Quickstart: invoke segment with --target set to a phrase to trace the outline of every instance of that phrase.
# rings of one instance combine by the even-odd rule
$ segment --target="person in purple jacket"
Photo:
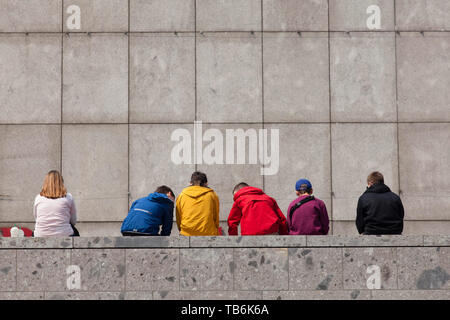
[[[311,183],[306,179],[301,179],[296,182],[295,188],[298,198],[290,203],[287,213],[287,220],[289,232],[290,235],[327,235],[329,230],[329,219],[325,204],[323,201],[312,196],[313,191]]]

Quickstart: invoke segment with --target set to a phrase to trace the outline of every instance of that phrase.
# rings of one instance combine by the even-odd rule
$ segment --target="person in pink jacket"
[[[313,196],[313,190],[310,181],[306,179],[301,179],[297,181],[295,188],[298,198],[291,202],[288,209],[287,216],[288,227],[290,235],[327,235],[329,230],[329,219],[325,203],[321,200]]]

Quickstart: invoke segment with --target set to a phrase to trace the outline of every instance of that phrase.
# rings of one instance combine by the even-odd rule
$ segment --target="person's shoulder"
[[[319,204],[320,205],[325,205],[325,202],[319,198],[315,197],[314,198],[315,202]]]
[[[290,202],[289,206],[293,206],[294,205],[299,201],[299,197],[298,197],[294,199]]]
[[[364,200],[366,198],[370,197],[374,195],[374,193],[371,193],[366,192],[362,193],[359,197],[358,200]]]
[[[218,194],[212,189],[211,188],[211,192],[207,193],[214,198],[217,198],[218,200]]]
[[[401,201],[401,199],[399,195],[391,191],[389,193],[391,197],[397,200]]]
[[[67,193],[65,198],[69,201],[74,201],[73,195],[71,193]]]
[[[43,197],[39,194],[38,194],[35,196],[34,203],[37,203],[43,200],[44,199],[46,198]]]

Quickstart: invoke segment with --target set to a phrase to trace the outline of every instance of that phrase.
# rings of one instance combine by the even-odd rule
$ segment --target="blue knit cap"
[[[300,190],[301,185],[305,184],[307,187],[307,189],[311,189],[312,187],[312,186],[309,180],[305,179],[301,179],[297,181],[295,186],[295,190],[298,191]]]

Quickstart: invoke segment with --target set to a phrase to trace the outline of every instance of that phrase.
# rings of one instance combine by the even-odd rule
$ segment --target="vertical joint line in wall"
[[[130,1],[132,0],[128,0],[128,31],[127,35],[128,45],[128,85],[127,114],[128,119],[127,124],[127,130],[128,134],[127,141],[128,139],[127,148],[127,171],[128,179],[127,184],[128,182],[127,191],[127,208],[128,208],[130,201],[131,194],[130,185],[130,44],[131,38],[130,29],[130,20],[131,22],[130,13]]]
[[[128,249],[124,248],[123,250],[124,250],[124,281],[124,296],[126,295],[127,289],[127,258],[127,253]]]
[[[328,1],[328,21],[327,25],[328,31],[328,65],[329,71],[328,69],[329,99],[329,126],[330,146],[329,144],[330,152],[330,161],[329,166],[330,164],[330,212],[331,230],[331,234],[334,234],[334,223],[335,223],[334,219],[333,196],[334,198],[332,179],[333,175],[332,160],[332,126],[331,121],[332,123],[331,96],[331,44],[330,21],[330,9],[329,0]]]
[[[397,24],[396,19],[396,1],[394,0],[394,50],[395,58],[394,56],[395,72],[395,96],[396,118],[396,129],[397,151],[397,180],[398,184],[399,196],[400,196],[401,187],[400,180],[400,161],[399,134],[399,120],[398,97],[398,81],[397,68],[398,70],[397,61],[397,32],[396,28]]]
[[[18,264],[17,253],[18,250],[16,248],[15,253],[15,291],[18,291],[17,277],[18,273],[17,271],[18,267],[17,268]]]
[[[178,292],[181,292],[181,250],[180,248],[176,249],[178,250]],[[190,245],[189,245],[188,249],[190,249]],[[190,239],[189,242],[190,243]]]
[[[197,0],[194,0],[194,124],[196,120],[197,122]],[[196,156],[197,152],[195,151],[197,150],[195,144],[196,139],[194,137],[194,160],[195,158],[194,165],[195,171],[197,171],[198,165],[197,166]],[[195,134],[195,124],[194,126],[194,136]]]
[[[233,256],[232,262],[233,266],[232,281],[232,290],[235,291],[235,277],[236,269],[237,265],[235,261],[235,249],[233,246],[232,251],[232,258]]]
[[[399,265],[398,260],[399,262],[398,252],[398,248],[394,248],[395,252],[396,269],[396,288],[398,291],[399,287]]]
[[[60,160],[60,170],[61,174],[63,174],[62,169],[62,161],[63,155],[62,157],[63,149],[63,74],[64,62],[63,58],[64,52],[63,46],[64,48],[64,1],[61,1],[61,63],[60,67],[61,71],[60,82],[61,80],[60,93]]]
[[[262,129],[264,130],[265,126],[264,107],[264,31],[263,10],[263,0],[261,0],[260,4],[261,16],[261,86],[261,111]],[[266,163],[265,159],[266,155],[266,151],[265,148],[267,147],[265,143],[262,143],[263,153],[263,163]],[[264,191],[265,189],[265,175],[263,175],[262,178],[262,187]]]
[[[290,256],[289,252],[290,248],[288,246],[287,251],[287,279],[288,283],[287,286],[287,290],[290,291]]]
[[[341,248],[341,273],[342,289],[345,290],[345,286],[344,271],[344,255],[343,250],[344,252],[345,247],[341,247],[340,250]]]

